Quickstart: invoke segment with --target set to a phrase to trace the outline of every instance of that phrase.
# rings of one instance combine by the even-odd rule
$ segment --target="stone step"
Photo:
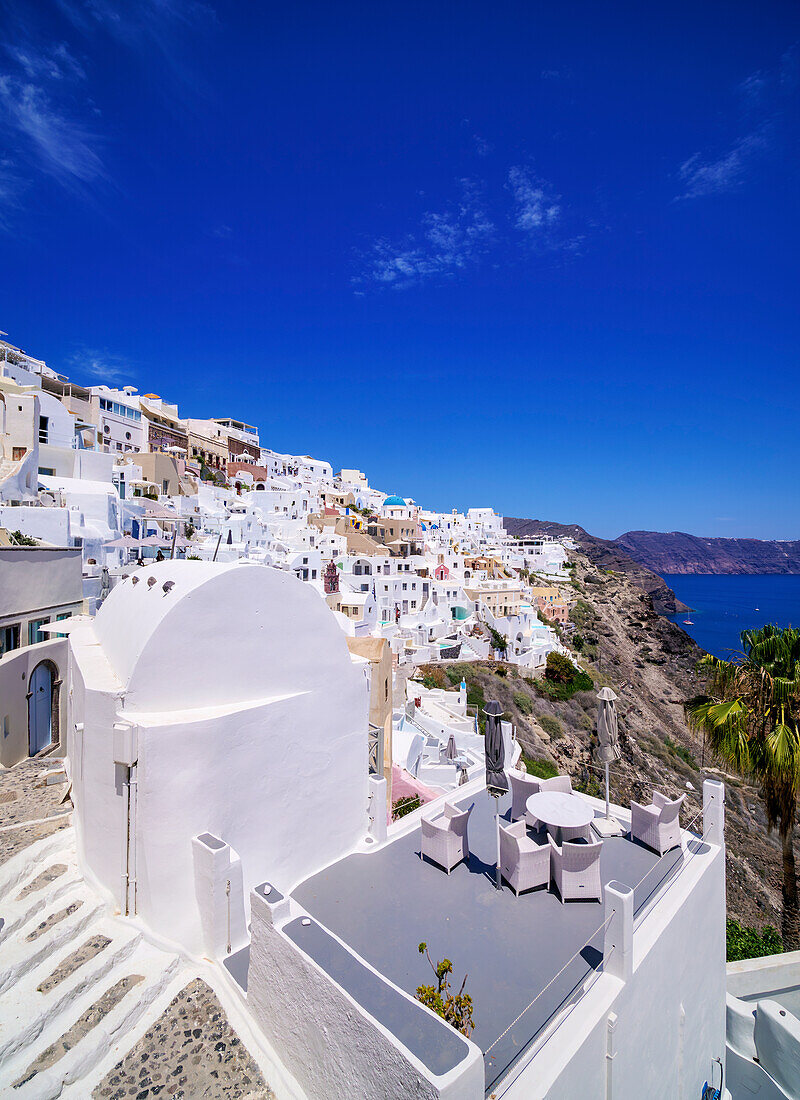
[[[184,989],[190,981],[192,975],[181,967],[163,989],[150,1003],[137,1021],[133,1023],[124,1034],[118,1032],[112,1046],[104,1051],[101,1058],[92,1068],[86,1067],[84,1075],[79,1081],[72,1081],[64,1086],[63,1097],[67,1100],[85,1100],[93,1094],[94,1090],[136,1046],[169,1008],[173,1001]]]
[[[133,925],[128,926],[101,917],[56,951],[50,953],[12,985],[0,999],[0,1065],[37,1042],[43,1034],[61,1027],[55,1022],[80,999],[91,1000],[109,974],[123,971],[142,939],[141,932]]]
[[[36,841],[14,856],[0,867],[0,915],[4,914],[7,904],[28,884],[34,880],[48,863],[66,862],[71,865],[77,865],[74,829],[68,828]]]
[[[79,944],[85,932],[103,913],[103,907],[98,898],[81,884],[74,884],[46,905],[38,909],[29,919],[18,926],[15,932],[3,941],[0,968],[0,997],[13,985],[22,980],[24,976],[63,948],[72,949]]]
[[[48,865],[31,882],[5,903],[1,905],[3,925],[0,929],[0,946],[4,944],[19,933],[25,926],[39,924],[44,913],[59,908],[55,903],[66,895],[80,888],[81,879],[76,866],[57,861]]]
[[[86,1078],[103,1060],[106,1054],[117,1046],[126,1048],[132,1031],[143,1018],[149,1018],[151,1007],[171,986],[183,967],[179,958],[141,942],[123,966],[115,967],[98,986],[93,987],[90,996],[82,996],[65,1009],[35,1044],[22,1055],[3,1063],[0,1069],[0,1084],[11,1085],[18,1100],[56,1100],[67,1086],[77,1086],[75,1095],[88,1096]]]

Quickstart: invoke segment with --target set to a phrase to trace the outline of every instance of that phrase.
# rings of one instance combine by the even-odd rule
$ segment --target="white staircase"
[[[88,1098],[110,1068],[123,1058],[193,976],[180,958],[147,942],[136,922],[110,915],[102,900],[83,882],[77,866],[74,829],[68,828],[29,847],[0,867],[0,1094],[26,1100],[50,1100],[61,1096]]]

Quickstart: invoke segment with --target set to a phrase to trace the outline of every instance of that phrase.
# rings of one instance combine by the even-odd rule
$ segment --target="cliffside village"
[[[573,789],[569,775],[529,775],[511,720],[497,700],[469,700],[464,664],[497,659],[513,675],[534,678],[569,648],[570,541],[510,538],[490,506],[443,513],[370,485],[364,472],[264,447],[257,427],[227,416],[187,419],[176,404],[130,386],[80,385],[8,342],[0,345],[0,1086],[20,1099],[224,1096],[287,1100],[544,1098],[725,1097],[724,1070],[767,1098],[792,1098],[800,1038],[769,999],[750,1004],[775,976],[746,975],[726,1011],[724,784],[706,778],[699,809],[655,790],[647,805],[618,806]],[[613,690],[597,695],[607,763],[619,758]],[[431,962],[452,959],[454,991],[468,974],[468,1003],[429,986]],[[443,679],[418,674],[419,665],[451,673]]]
[[[326,460],[278,453],[261,445],[258,428],[232,418],[182,419],[178,406],[154,394],[139,395],[134,387],[80,386],[19,349],[0,340],[0,646],[0,657],[61,635],[54,624],[76,615],[94,616],[115,586],[138,568],[168,558],[224,563],[255,562],[295,575],[325,602],[354,652],[376,667],[414,666],[442,659],[477,660],[498,654],[524,669],[538,669],[560,644],[550,624],[567,624],[569,605],[561,595],[568,580],[566,546],[549,539],[511,540],[491,507],[441,514],[371,487],[365,474],[353,468],[335,472]],[[25,698],[0,749],[0,763],[7,767],[49,744],[56,730],[28,731]],[[386,732],[383,758],[391,764],[391,698],[372,708]]]

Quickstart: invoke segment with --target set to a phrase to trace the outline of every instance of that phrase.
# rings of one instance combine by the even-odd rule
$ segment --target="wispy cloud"
[[[121,357],[111,354],[104,350],[93,349],[84,347],[75,352],[70,358],[71,367],[80,375],[87,376],[100,382],[119,384],[126,384],[135,372],[129,363]]]
[[[353,281],[358,284],[389,286],[402,289],[433,278],[447,279],[475,265],[491,244],[496,228],[484,209],[480,186],[473,180],[461,179],[461,200],[440,212],[427,211],[422,217],[418,231],[397,242],[381,239],[375,243],[366,258],[365,272]]]
[[[0,106],[7,125],[26,140],[28,153],[40,168],[66,186],[86,184],[105,175],[103,163],[98,151],[98,137],[88,126],[70,114],[44,87],[10,75],[0,75]]]
[[[10,158],[0,157],[0,230],[6,230],[10,228],[12,217],[18,210],[20,206],[20,196],[22,189],[22,183]]]
[[[751,164],[768,146],[767,132],[763,129],[746,135],[738,140],[719,156],[706,159],[700,152],[696,153],[681,165],[678,172],[684,191],[676,198],[689,199],[728,192],[741,185]]]
[[[21,46],[17,44],[6,44],[6,52],[20,67],[28,79],[35,81],[54,80],[85,79],[86,75],[84,68],[70,51],[66,43],[61,42],[38,50],[31,46]]]
[[[188,35],[214,25],[217,15],[212,7],[196,0],[62,0],[57,0],[60,7],[77,29],[87,36],[99,29],[105,32],[119,44],[138,56],[151,67],[154,52],[158,53],[161,71],[169,73],[181,83],[197,90],[201,80],[200,70],[187,61],[183,49]]]
[[[516,166],[509,169],[508,180],[516,205],[516,227],[524,232],[536,234],[553,228],[559,220],[561,212],[560,200],[558,196],[552,194],[547,183],[534,175],[530,169],[524,167]]]
[[[785,139],[787,107],[797,97],[798,49],[794,46],[785,52],[775,68],[753,72],[740,82],[736,90],[739,98],[737,136],[721,150],[694,153],[679,166],[677,173],[681,188],[674,201],[688,200],[730,192],[742,186],[760,161]]]

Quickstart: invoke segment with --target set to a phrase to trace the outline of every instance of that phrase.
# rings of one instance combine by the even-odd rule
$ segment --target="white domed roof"
[[[349,655],[341,630],[320,595],[290,573],[262,565],[175,560],[137,569],[113,590],[94,620],[94,634],[126,693],[125,708],[147,712],[227,706],[307,691],[319,686],[321,678],[341,676],[350,666]]]

